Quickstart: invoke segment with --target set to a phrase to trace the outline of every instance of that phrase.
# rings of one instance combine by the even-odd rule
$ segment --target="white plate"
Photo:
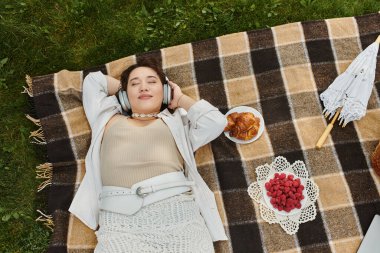
[[[265,127],[264,124],[264,120],[260,112],[259,112],[255,109],[251,107],[245,106],[239,106],[234,108],[233,108],[228,111],[225,116],[227,117],[230,114],[236,112],[240,113],[243,112],[250,112],[254,114],[254,116],[260,118],[260,126],[257,135],[251,139],[246,141],[235,138],[230,136],[229,133],[230,132],[224,132],[225,136],[232,141],[236,143],[243,144],[251,143],[252,142],[256,140],[261,136],[263,132]]]
[[[289,212],[283,211],[279,211],[278,209],[274,208],[272,204],[270,202],[271,197],[267,196],[267,191],[265,187],[265,183],[274,178],[274,174],[277,173],[281,174],[282,173],[286,174],[286,176],[290,175],[294,175],[294,179],[298,178],[297,176],[296,176],[292,173],[285,171],[280,171],[282,172],[277,172],[273,173],[267,177],[267,181],[263,182],[262,189],[264,201],[266,202],[268,208],[272,210],[276,213],[284,216],[288,216],[296,214],[300,212],[301,212],[302,208],[304,208],[307,200],[307,195],[306,188],[307,180],[303,178],[299,178],[300,179],[301,183],[304,187],[303,193],[304,197],[304,199],[300,201],[301,205],[300,209],[295,208]]]

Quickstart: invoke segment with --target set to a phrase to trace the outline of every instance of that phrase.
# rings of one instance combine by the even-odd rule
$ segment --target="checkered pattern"
[[[185,93],[196,99],[206,99],[225,113],[233,107],[243,105],[254,107],[263,114],[266,128],[260,140],[244,145],[238,145],[230,141],[223,135],[199,150],[196,155],[199,171],[215,194],[221,216],[230,240],[214,244],[217,252],[355,252],[375,213],[380,213],[380,180],[370,166],[370,155],[380,138],[380,62],[378,57],[375,85],[369,102],[367,115],[358,122],[350,123],[343,129],[336,125],[321,151],[313,147],[328,123],[322,115],[322,106],[319,96],[362,50],[374,41],[380,33],[380,13],[371,15],[287,24],[268,29],[242,32],[131,56],[85,71],[61,71],[57,73],[33,78],[33,95],[38,117],[41,123],[46,141],[49,161],[53,164],[53,176],[49,194],[49,213],[53,214],[55,227],[48,252],[91,252],[96,243],[95,235],[78,220],[69,214],[67,210],[85,172],[84,158],[90,143],[90,129],[83,110],[81,100],[82,80],[89,72],[100,70],[104,73],[119,78],[123,69],[147,55],[154,56],[160,59],[168,77],[178,83]],[[310,172],[312,178],[320,187],[320,197],[317,202],[318,213],[315,220],[301,225],[297,234],[292,236],[285,233],[278,224],[272,226],[261,219],[257,205],[247,194],[247,186],[256,180],[255,167],[270,162],[278,155],[285,156],[290,163],[299,160],[304,161]]]

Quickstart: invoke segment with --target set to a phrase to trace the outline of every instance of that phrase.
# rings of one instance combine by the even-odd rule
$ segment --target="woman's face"
[[[131,104],[132,112],[139,113],[148,113],[159,112],[162,104],[163,98],[163,85],[157,73],[152,69],[148,67],[138,67],[131,72],[129,76],[127,87],[127,91],[128,99]]]

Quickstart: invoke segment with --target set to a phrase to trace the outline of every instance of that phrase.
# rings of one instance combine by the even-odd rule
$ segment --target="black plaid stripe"
[[[380,214],[380,202],[379,197],[376,202],[368,203],[356,204],[355,206],[359,219],[363,234],[365,234],[367,231],[370,225],[373,218],[376,214]]]
[[[279,63],[274,45],[273,36],[270,29],[267,29],[260,32],[254,31],[248,33],[248,38],[251,51],[251,57],[252,65],[260,95],[261,107],[264,120],[267,126],[284,121],[290,121],[291,118],[288,101],[287,101],[285,89],[280,71],[279,70]],[[262,59],[264,59],[271,59],[268,61]],[[260,49],[265,46],[265,49]]]
[[[358,17],[355,17],[360,35],[360,39],[362,48],[364,49],[368,46],[375,41],[380,34],[379,32],[372,32],[375,31],[379,31],[380,29],[380,15],[378,14],[371,14],[367,15]],[[379,80],[380,78],[380,49],[378,52],[377,60],[376,73],[375,80]],[[375,90],[377,91],[377,95],[379,98],[380,94],[380,82],[376,82],[378,83],[375,83]]]
[[[279,62],[277,58],[276,50],[274,46],[273,33],[272,35],[271,29],[267,29],[263,30],[257,31],[252,31],[247,33],[248,37],[249,45],[251,52],[251,60],[255,75],[257,76],[262,73],[270,71],[279,69]]]
[[[209,40],[205,40],[191,43],[193,49],[193,53],[194,61],[201,61],[218,58],[218,49],[216,39],[207,39]]]
[[[75,156],[74,156],[65,122],[61,114],[55,114],[52,116],[39,119],[43,128],[44,134],[47,144],[47,151],[50,162],[55,163],[71,161],[75,160]],[[46,98],[43,96],[35,97],[35,101]],[[55,96],[54,97],[55,104],[59,104]],[[57,152],[58,149],[61,152]]]
[[[59,140],[50,142],[47,143],[47,150],[48,156],[50,161],[54,163],[62,162],[71,161],[75,160],[74,154],[72,149],[70,139],[63,139]],[[56,152],[56,150],[61,150],[61,152]]]
[[[363,221],[373,218],[374,214],[370,212],[361,212],[360,203],[378,200],[378,194],[376,190],[376,186],[370,174],[365,153],[362,148],[358,134],[352,123],[350,123],[344,128],[336,127],[331,135],[335,144],[334,146],[345,177],[345,178],[350,190],[352,198],[355,204],[355,209],[363,228],[367,225]],[[365,40],[367,32],[365,28],[360,28],[362,24],[358,23],[359,30],[361,38],[361,41]],[[362,43],[362,49],[364,50],[367,42]]]
[[[337,75],[334,59],[330,44],[328,30],[325,21],[312,21],[308,22],[301,22],[306,42],[306,45],[309,57],[318,91],[324,91],[333,81]]]
[[[319,63],[330,62],[334,62],[334,56],[331,48],[331,44],[330,40],[326,39],[327,40],[322,40],[306,41],[306,44],[308,51],[309,58],[312,63],[316,63],[314,65],[318,64]]]
[[[261,85],[259,85],[259,80],[257,80],[260,93],[260,96],[262,112],[266,126],[269,127],[278,123],[287,122],[291,122],[292,117],[291,117],[289,104],[286,95],[279,96],[274,98],[268,99],[261,98]],[[292,133],[296,132],[295,131],[293,127]],[[276,126],[273,126],[275,131]]]
[[[328,39],[329,37],[328,29],[324,20],[319,20],[317,21],[307,21],[301,22],[305,40],[308,41]]]
[[[235,144],[225,137],[221,136],[212,142],[212,149],[215,159],[219,182],[221,189],[222,190],[245,189],[246,185],[247,185],[244,173],[242,162],[238,151]]]
[[[328,242],[322,218],[320,212],[317,212],[317,215],[315,219],[311,221],[301,224],[297,233],[297,237],[301,248],[307,248],[311,245],[326,244],[328,245],[327,241]],[[319,208],[317,203],[316,202],[317,210],[319,209]],[[326,252],[330,252],[330,248],[328,247],[328,251]]]
[[[253,65],[253,69],[255,74],[260,95],[260,101],[266,126],[275,156],[284,155],[291,164],[297,160],[306,161],[295,128],[291,114],[291,109],[286,92],[284,81],[283,82],[280,70],[272,71],[268,71],[264,74],[259,73],[265,69]],[[320,215],[311,223],[315,232],[314,237],[310,237],[305,238],[300,230],[297,234],[300,247],[308,249],[312,245],[315,250],[315,245],[323,243],[326,248],[330,250],[327,240],[325,228]],[[267,54],[275,55],[276,57],[271,60],[277,62],[272,65],[276,65],[279,61],[275,49],[276,48],[270,49],[265,49]],[[268,96],[267,88],[275,83],[277,92],[272,97]],[[252,50],[252,61],[254,61],[256,55],[254,55],[255,50]],[[269,76],[265,79],[260,77],[265,75]],[[265,80],[274,80],[274,82],[265,82]],[[254,38],[250,38],[250,41],[254,41]],[[267,41],[267,44],[271,45],[272,43]],[[252,42],[250,46],[255,46]],[[268,53],[271,49],[272,53]],[[304,227],[305,231],[308,227]],[[320,61],[322,59],[316,58]],[[268,38],[269,34],[265,37]]]
[[[347,124],[346,127],[343,128],[337,124],[336,125],[334,128],[335,131],[330,132],[333,139],[335,144],[344,144],[348,143],[357,142],[358,140],[358,135],[352,122],[351,124]]]
[[[51,213],[58,209],[64,210],[68,210],[74,195],[75,185],[78,167],[76,162],[62,162],[53,164],[54,171],[52,180],[52,184],[49,190],[49,196],[48,205],[49,213]],[[57,195],[59,197],[57,200]]]
[[[245,223],[237,225],[230,226],[230,236],[235,239],[232,240],[233,252],[238,252],[245,253],[252,252],[259,253],[264,252],[263,250],[262,243],[260,239],[260,231],[257,223]]]
[[[270,100],[270,99],[274,100],[280,96],[282,96],[287,93],[286,92],[284,87],[281,73],[279,69],[264,73],[260,74],[256,74],[256,70],[257,70],[254,65],[253,67],[257,83],[257,86],[260,91],[260,99],[263,100]],[[276,61],[278,61],[277,58]],[[276,103],[275,100],[274,103]]]
[[[107,71],[106,66],[104,63],[103,65],[101,65],[94,67],[83,70],[83,80],[89,73],[94,72],[100,71],[104,74],[107,75]]]
[[[345,129],[336,126],[331,133],[331,136],[335,144],[335,150],[343,171],[362,169],[366,166],[365,158],[358,139],[357,134],[351,123],[351,127],[349,124]],[[330,41],[327,39],[322,40],[306,41],[309,57],[311,62],[315,80],[318,88],[319,93],[324,90],[333,82],[337,75],[334,56]],[[351,191],[355,190],[352,181],[348,180],[347,175],[345,175],[349,187]],[[311,31],[308,29],[304,29],[306,39],[312,37]],[[299,238],[301,233],[297,233]],[[326,75],[326,73],[330,73],[330,75]],[[320,236],[324,235],[320,232]],[[327,26],[326,29],[320,29],[323,30],[327,30]],[[311,223],[307,225],[313,224]]]
[[[380,24],[380,15],[378,14],[368,14],[370,15],[358,16],[360,17],[355,17],[360,35],[360,39],[363,50],[364,49],[376,40],[377,36],[379,36]]]
[[[140,54],[136,54],[136,62],[139,63],[140,63],[141,60],[145,58],[153,58],[157,60],[160,65],[162,65],[162,58],[161,51],[159,50],[155,50],[153,51],[145,52]]]
[[[357,142],[342,144],[335,144],[335,149],[342,167],[342,171],[346,172],[354,170],[368,170],[368,166],[363,151],[359,142],[358,140]],[[335,131],[344,130],[336,128]]]
[[[192,43],[195,74],[199,92],[199,96],[204,99],[208,101],[212,104],[225,112],[228,108],[227,100],[224,88],[221,66],[220,60],[218,54],[218,48],[217,44],[216,39],[212,39],[208,40],[195,43]]]
[[[39,77],[33,78],[33,100],[36,110],[38,118],[41,119],[53,115],[61,113],[59,105],[55,95],[54,84],[54,74],[43,77]]]
[[[352,198],[355,203],[367,203],[379,201],[379,195],[377,191],[376,185],[368,169],[362,171],[355,171],[345,174],[346,179],[348,184],[350,188]]]
[[[256,239],[255,242],[246,239],[252,236],[259,235],[258,225],[252,222],[256,219],[253,204],[246,192],[247,186],[242,160],[235,144],[231,142],[222,135],[211,143],[212,150],[214,157],[217,174],[222,194],[225,210],[229,224],[228,228],[230,233],[231,241],[234,252],[250,252],[245,249],[255,249],[255,252],[261,252],[262,246],[260,240]],[[217,53],[217,44],[215,39],[212,39],[193,44],[194,66],[200,97],[205,99],[220,108],[227,110],[228,107],[226,95],[223,86],[223,82],[221,66],[219,57]],[[238,205],[241,212],[236,212]],[[246,231],[250,231],[249,235]],[[216,90],[219,93],[215,94]]]
[[[69,212],[60,210],[56,210],[53,214],[54,220],[53,219],[54,225],[54,232],[52,235],[49,246],[47,250],[47,253],[67,253],[67,234],[69,218]]]

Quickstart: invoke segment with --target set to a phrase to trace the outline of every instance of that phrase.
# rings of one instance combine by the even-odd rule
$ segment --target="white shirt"
[[[218,137],[223,131],[227,123],[225,116],[215,107],[203,99],[191,106],[188,112],[181,108],[177,110],[172,114],[166,109],[159,114],[170,130],[175,140],[177,146],[184,160],[189,179],[195,182],[193,189],[195,200],[199,206],[201,213],[205,220],[213,241],[224,240],[228,240],[218,211],[214,195],[197,171],[194,153],[197,149]],[[100,171],[100,148],[105,126],[111,117],[116,114],[122,112],[120,104],[115,96],[108,96],[107,83],[106,77],[100,72],[94,72],[87,75],[83,83],[83,106],[88,120],[92,130],[92,135],[91,144],[85,159],[86,169],[86,173],[74,198],[69,210],[72,213],[91,229],[95,230],[98,225],[99,203],[99,196],[102,189],[102,185]]]

